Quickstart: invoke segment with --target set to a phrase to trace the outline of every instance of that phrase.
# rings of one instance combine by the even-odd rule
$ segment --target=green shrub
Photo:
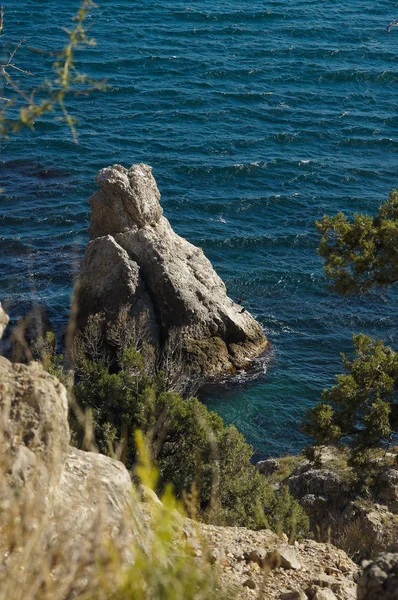
[[[248,527],[254,529],[269,526],[276,530],[285,530],[290,535],[302,535],[307,529],[306,517],[298,504],[284,493],[279,496],[275,494],[271,485],[249,462],[253,450],[234,426],[225,426],[220,416],[207,410],[205,406],[195,398],[186,399],[174,392],[167,391],[161,375],[150,376],[144,372],[140,353],[128,348],[122,354],[117,372],[113,372],[104,362],[82,359],[79,366],[79,380],[74,389],[77,404],[91,409],[96,440],[101,452],[117,456],[125,460],[128,468],[133,468],[137,458],[134,433],[138,428],[144,433],[151,450],[151,457],[159,471],[158,492],[162,492],[167,484],[171,483],[178,498],[186,498],[192,510],[192,497],[200,518],[219,524]]]

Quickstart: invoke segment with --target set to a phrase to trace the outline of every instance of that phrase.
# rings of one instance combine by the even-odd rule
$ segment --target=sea
[[[96,43],[75,52],[75,67],[93,79],[105,81],[105,89],[65,99],[68,112],[77,120],[77,144],[58,110],[37,120],[33,130],[26,129],[1,140],[0,171],[0,298],[15,320],[36,304],[44,308],[60,334],[67,322],[73,284],[88,239],[89,197],[96,189],[95,172],[116,162],[125,166],[140,162],[150,163],[162,195],[162,206],[175,231],[202,248],[226,283],[229,295],[238,300],[260,321],[272,345],[256,379],[249,373],[202,392],[201,399],[228,422],[235,424],[252,445],[257,458],[299,452],[308,441],[299,429],[306,410],[314,405],[342,368],[340,353],[352,351],[352,333],[365,332],[397,347],[398,294],[394,288],[375,291],[366,296],[343,298],[328,289],[317,247],[320,240],[313,223],[325,214],[375,212],[398,181],[398,28],[386,33],[386,25],[398,16],[398,2],[366,0],[148,0],[97,0],[87,19],[88,34]],[[4,0],[4,26],[0,39],[3,64],[22,39],[11,63],[30,74],[7,68],[10,75],[26,91],[50,79],[54,52],[62,48],[80,2],[73,0]],[[13,95],[9,85],[4,85],[0,96]]]

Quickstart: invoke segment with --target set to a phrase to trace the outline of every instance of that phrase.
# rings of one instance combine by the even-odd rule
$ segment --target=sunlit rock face
[[[101,189],[90,198],[91,212],[90,239],[82,265],[76,292],[78,300],[78,324],[83,328],[90,314],[104,312],[111,321],[122,310],[128,309],[131,318],[142,324],[147,342],[155,347],[161,363],[170,360],[170,355],[178,349],[184,357],[184,363],[193,374],[212,375],[227,373],[250,366],[250,362],[266,350],[268,342],[259,323],[243,307],[227,297],[225,285],[201,250],[175,233],[160,206],[160,194],[150,166],[140,163],[128,169],[118,165],[101,169],[96,179]]]

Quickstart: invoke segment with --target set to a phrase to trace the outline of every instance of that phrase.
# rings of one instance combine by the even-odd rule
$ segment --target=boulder
[[[304,465],[293,472],[283,483],[287,485],[292,496],[297,499],[309,517],[311,529],[324,539],[329,539],[331,533],[335,534],[341,522],[343,529],[348,522],[341,516],[348,503],[350,498],[349,490],[339,474],[329,470],[317,469]]]
[[[386,504],[393,503],[398,501],[398,470],[393,468],[389,468],[382,470],[376,479],[375,484],[376,492],[376,496],[379,501]]]
[[[150,166],[139,164],[127,169],[118,164],[101,170],[96,179],[101,189],[90,198],[92,211],[91,218],[90,237],[76,290],[78,305],[78,324],[83,329],[90,313],[103,312],[111,320],[127,306],[133,319],[146,314],[151,344],[156,346],[165,363],[179,350],[190,372],[202,375],[212,375],[231,372],[246,367],[267,348],[268,343],[261,327],[245,308],[235,303],[227,296],[225,285],[201,250],[176,234],[163,214],[159,203],[160,195]]]
[[[302,566],[298,556],[297,550],[293,546],[286,545],[282,546],[276,550],[269,553],[266,558],[266,564],[273,568],[278,568],[299,570]]]
[[[45,371],[39,363],[17,364],[0,357],[0,527],[1,537],[0,582],[4,598],[14,598],[13,592],[21,582],[20,598],[30,597],[31,588],[25,589],[32,581],[45,587],[51,579],[53,586],[63,586],[68,594],[59,593],[58,598],[79,596],[96,577],[98,561],[106,556],[106,548],[111,548],[124,561],[131,561],[137,544],[144,548],[149,526],[147,512],[133,491],[129,473],[122,463],[96,453],[80,451],[69,446],[68,406],[66,390],[58,380]]]
[[[3,467],[8,484],[15,488],[27,488],[35,493],[39,492],[42,497],[50,496],[59,481],[64,461],[68,453],[69,443],[69,428],[67,418],[68,405],[66,391],[60,382],[45,371],[39,363],[32,363],[28,365],[14,364],[0,356],[0,441],[2,448]]]
[[[385,552],[378,555],[375,559],[364,564],[364,570],[362,576],[359,581],[357,589],[357,600],[396,600],[398,597],[398,553]]]
[[[335,472],[321,469],[309,469],[305,468],[303,471],[289,477],[288,482],[290,493],[296,498],[301,498],[308,495],[329,497],[333,495],[341,495],[341,479]]]
[[[82,451],[71,447],[64,462],[59,483],[56,490],[56,500],[54,504],[54,511],[59,517],[62,513],[63,526],[80,538],[84,539],[93,523],[100,514],[103,524],[114,534],[119,534],[124,517],[128,516],[128,507],[132,505],[132,485],[130,476],[125,466],[118,461],[97,453]]]
[[[92,526],[100,520],[111,531],[119,531],[127,511],[132,510],[132,487],[130,475],[122,463],[102,455],[78,450],[69,446],[68,406],[66,390],[58,380],[45,371],[39,363],[33,362],[28,365],[13,363],[0,356],[0,401],[1,493],[3,497],[11,492],[26,500],[27,504],[33,503],[43,517],[45,513],[53,523],[56,531],[67,531],[71,540],[83,540]]]
[[[260,461],[258,461],[255,465],[256,470],[257,470],[262,474],[266,476],[267,476],[271,475],[277,471],[278,471],[280,466],[278,460],[274,459],[275,458],[270,458]]]
[[[393,469],[384,469],[379,475],[376,481],[376,498],[383,497],[383,505],[369,498],[366,499],[355,493],[354,488],[350,488],[349,480],[344,478],[344,472],[337,472],[325,469],[314,469],[305,465],[295,470],[283,483],[289,487],[289,491],[298,501],[308,515],[312,532],[317,535],[319,539],[329,540],[347,550],[359,563],[363,558],[368,558],[378,552],[396,538],[398,528],[396,515],[392,513],[398,510],[398,503],[394,503],[397,470]]]

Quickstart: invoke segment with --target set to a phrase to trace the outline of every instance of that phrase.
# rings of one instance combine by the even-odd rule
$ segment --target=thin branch
[[[2,65],[4,66],[8,66],[10,65],[13,58],[18,50],[22,44],[24,42],[25,38],[22,38],[18,43],[10,55],[9,59],[6,65]]]
[[[29,98],[25,93],[25,92],[18,87],[13,81],[9,75],[4,68],[0,64],[0,71],[2,75],[3,75],[7,82],[25,101],[29,103],[30,102]]]
[[[12,64],[9,64],[8,66],[18,71],[28,75],[34,75],[34,74],[27,70],[22,69]]]
[[[0,97],[0,102],[11,104],[16,103],[19,98],[26,104],[19,107],[19,117],[6,121],[5,113],[7,109],[3,108],[0,118],[0,133],[5,136],[10,131],[16,131],[26,126],[33,127],[35,121],[44,114],[58,108],[71,131],[74,140],[77,144],[77,134],[73,117],[68,112],[65,101],[68,95],[78,96],[87,95],[96,90],[103,89],[104,83],[79,72],[74,65],[74,55],[76,50],[83,46],[92,45],[96,42],[87,36],[88,29],[85,22],[88,10],[96,6],[92,0],[81,0],[81,4],[77,13],[71,20],[76,22],[71,29],[64,29],[68,35],[68,39],[64,48],[58,52],[53,52],[31,48],[32,51],[58,57],[52,66],[54,74],[52,79],[44,82],[27,93],[19,85],[18,81],[14,81],[10,73],[11,69],[25,75],[34,75],[29,71],[22,68],[14,63],[15,56],[24,41],[24,37],[17,43],[8,58],[7,62],[0,63],[0,76],[4,76],[6,83],[16,92],[12,98]],[[40,101],[33,100],[36,92],[43,92],[44,99]],[[3,8],[0,6],[0,32],[3,26]]]

